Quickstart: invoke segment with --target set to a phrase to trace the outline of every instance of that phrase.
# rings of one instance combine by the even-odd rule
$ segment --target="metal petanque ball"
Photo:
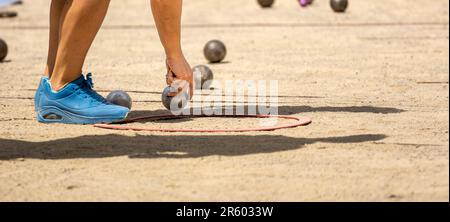
[[[224,43],[218,40],[210,40],[205,46],[203,52],[204,50],[204,55],[206,59],[212,63],[218,63],[222,61],[225,57],[227,53],[227,51],[226,47]]]
[[[179,111],[181,110],[188,104],[189,100],[189,96],[187,92],[180,92],[177,96],[171,97],[167,95],[172,92],[177,92],[172,87],[168,86],[163,90],[161,99],[163,104],[165,108],[171,111]]]
[[[6,57],[8,53],[8,47],[5,41],[1,39],[0,40],[0,62],[2,62]]]
[[[268,8],[272,6],[274,2],[274,0],[258,0],[258,4],[262,7],[264,8]]]
[[[129,109],[131,109],[132,105],[132,100],[128,93],[124,92],[126,91],[118,90],[114,90],[116,91],[112,91],[106,98],[107,101],[113,104],[121,106],[126,107]]]
[[[199,66],[195,66],[192,70],[193,70],[195,85],[196,89],[209,89],[212,82],[214,76],[212,71],[208,66],[202,65],[197,65]]]
[[[345,12],[348,6],[348,0],[330,0],[330,5],[333,10],[338,13],[342,13]]]
[[[14,11],[0,11],[0,18],[13,18],[18,16],[18,13]]]

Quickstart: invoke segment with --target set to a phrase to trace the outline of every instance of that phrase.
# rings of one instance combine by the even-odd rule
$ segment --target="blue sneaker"
[[[35,95],[35,110],[37,114],[37,121],[44,123],[57,123],[80,124],[110,123],[125,120],[129,112],[128,108],[112,104],[106,101],[103,97],[93,90],[92,74],[88,74],[86,78],[82,75],[76,80],[70,83],[58,92],[53,91],[48,78],[43,76]]]

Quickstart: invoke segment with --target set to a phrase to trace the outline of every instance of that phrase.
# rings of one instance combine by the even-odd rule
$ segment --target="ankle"
[[[65,86],[81,77],[82,75],[83,74],[75,75],[68,75],[70,76],[64,75],[59,75],[56,73],[50,77],[50,82],[52,90],[57,92],[58,91],[64,88]]]
[[[69,82],[58,81],[53,79],[50,79],[50,83],[51,89],[56,92],[57,92],[64,88]]]

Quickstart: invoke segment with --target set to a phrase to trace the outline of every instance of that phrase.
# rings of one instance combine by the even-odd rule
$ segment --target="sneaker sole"
[[[128,113],[121,117],[102,117],[100,118],[83,116],[71,113],[67,111],[62,110],[57,107],[41,107],[37,112],[37,120],[42,123],[46,123],[48,124],[53,123],[76,124],[86,124],[107,123],[111,123],[123,121],[127,118]]]

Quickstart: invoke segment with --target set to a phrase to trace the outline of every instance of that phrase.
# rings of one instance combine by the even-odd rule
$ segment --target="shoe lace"
[[[88,73],[84,82],[80,88],[84,93],[84,98],[86,99],[88,99],[93,103],[101,104],[100,103],[106,104],[107,102],[105,98],[99,94],[94,90],[93,91],[94,85],[94,84],[91,73]],[[81,93],[82,92],[78,93],[81,94]]]

